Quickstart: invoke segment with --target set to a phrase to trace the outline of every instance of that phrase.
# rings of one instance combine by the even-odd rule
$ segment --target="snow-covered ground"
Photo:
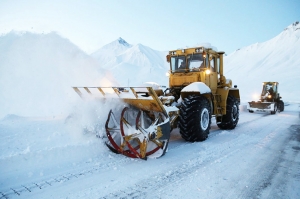
[[[206,141],[194,143],[185,142],[180,136],[177,128],[172,131],[167,154],[159,159],[150,159],[146,161],[138,159],[131,159],[124,156],[112,153],[104,144],[102,139],[95,136],[103,131],[102,125],[96,127],[92,124],[81,125],[85,119],[81,118],[25,118],[12,115],[6,117],[0,121],[0,134],[2,142],[0,144],[0,198],[300,198],[300,109],[299,104],[288,104],[283,112],[272,115],[265,113],[252,113],[241,111],[239,124],[233,131],[221,130],[213,123],[210,135]],[[80,131],[84,126],[86,131]],[[241,106],[242,111],[245,106]]]

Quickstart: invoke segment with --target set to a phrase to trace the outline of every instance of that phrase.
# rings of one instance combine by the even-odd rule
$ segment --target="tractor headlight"
[[[268,94],[268,98],[271,98],[273,96],[269,95]]]
[[[168,72],[166,72],[166,76],[169,77],[170,75],[170,73]]]
[[[205,72],[208,76],[211,72],[208,68]]]
[[[255,102],[256,101],[259,99],[259,95],[257,94],[253,94],[252,96],[252,100],[253,98]]]

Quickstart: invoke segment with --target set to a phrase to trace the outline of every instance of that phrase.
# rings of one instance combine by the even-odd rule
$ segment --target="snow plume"
[[[78,103],[73,109],[72,113],[66,118],[65,123],[68,127],[70,135],[76,139],[82,139],[82,135],[88,134],[93,136],[97,135],[99,137],[103,137],[105,133],[105,124],[109,113],[111,109],[116,117],[118,122],[120,117],[121,112],[125,105],[122,101],[117,98],[111,99],[97,99],[87,98]]]
[[[67,114],[72,107],[72,103],[78,100],[77,94],[73,91],[72,86],[98,85],[102,82],[108,84],[112,81],[104,77],[106,72],[98,69],[96,62],[68,40],[61,37],[55,33],[43,34],[36,34],[25,32],[23,33],[11,32],[0,37],[0,111],[1,109],[0,118],[4,117],[7,114],[15,114],[23,116],[51,116]]]

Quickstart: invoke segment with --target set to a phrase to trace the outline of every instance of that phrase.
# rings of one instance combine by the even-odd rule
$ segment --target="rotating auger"
[[[120,112],[120,114],[115,114],[111,109],[108,115],[105,125],[106,137],[104,137],[106,146],[113,152],[124,155],[131,158],[147,159],[148,157],[155,158],[163,156],[166,152],[170,136],[171,128],[170,122],[175,118],[177,114],[171,114],[171,118],[161,100],[157,95],[157,91],[150,87],[136,87],[124,88],[84,87],[72,87],[78,93],[80,97],[84,98],[83,93],[79,90],[84,90],[91,96],[102,99],[112,99],[116,98],[119,99],[127,105]],[[93,90],[98,91],[95,95]],[[168,97],[163,99],[168,101]],[[101,94],[99,95],[99,90]]]
[[[170,131],[169,123],[168,118],[166,118],[161,114],[157,113],[153,114],[144,111],[132,109],[126,107],[122,110],[119,122],[117,120],[115,116],[112,111],[109,112],[107,120],[105,126],[107,138],[105,142],[108,148],[112,151],[132,158],[136,158],[147,159],[147,157],[152,157],[157,158],[162,156],[165,154],[169,140],[169,134],[165,135],[164,136],[163,131]]]

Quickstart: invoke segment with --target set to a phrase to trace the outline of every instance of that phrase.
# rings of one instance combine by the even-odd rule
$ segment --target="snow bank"
[[[62,38],[55,33],[44,34],[22,33],[12,32],[8,34],[0,37],[0,91],[0,119],[7,114],[14,114],[22,116],[52,116],[66,114],[72,109],[73,104],[80,100],[76,93],[73,91],[72,86],[100,85],[104,86],[112,82],[112,77],[105,77],[106,72],[103,70],[99,70],[96,62],[68,40]]]

